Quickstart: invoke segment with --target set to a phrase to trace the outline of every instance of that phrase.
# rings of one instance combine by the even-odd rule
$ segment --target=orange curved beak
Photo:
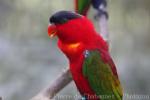
[[[57,32],[56,26],[52,24],[53,25],[48,25],[48,36],[51,38],[55,36]]]

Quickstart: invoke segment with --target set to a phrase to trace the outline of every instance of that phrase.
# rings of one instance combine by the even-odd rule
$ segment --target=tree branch
[[[72,79],[69,69],[68,69],[62,73],[53,83],[54,84],[52,84],[46,88],[30,100],[50,100],[62,89],[72,81]],[[99,16],[98,21],[99,19],[99,26],[100,32],[104,39],[108,42],[108,34],[109,36],[108,31],[107,20],[106,15],[102,14],[103,15]],[[106,8],[103,4],[101,10],[106,11]]]
[[[105,41],[107,41],[108,44],[109,42],[109,38],[108,25],[107,21],[108,17],[107,19],[108,15],[106,16],[105,14],[101,14],[98,18],[99,24],[100,33],[102,37],[103,37]],[[103,4],[102,3],[100,7],[101,11],[102,11],[107,13],[107,7]]]
[[[32,100],[50,100],[62,89],[68,84],[72,81],[72,79],[69,69],[65,70],[51,85],[43,90],[41,92],[31,99]]]

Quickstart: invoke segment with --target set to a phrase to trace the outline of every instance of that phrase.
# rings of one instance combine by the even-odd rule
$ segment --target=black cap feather
[[[49,22],[55,24],[62,24],[68,21],[73,19],[80,18],[83,16],[76,13],[69,11],[60,11],[56,13],[50,17]]]

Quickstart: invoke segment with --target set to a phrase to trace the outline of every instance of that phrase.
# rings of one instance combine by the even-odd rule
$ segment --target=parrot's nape
[[[123,92],[122,93],[122,88],[120,83],[115,65],[108,51],[108,46],[107,44],[99,34],[97,34],[91,21],[86,18],[86,17],[73,12],[67,11],[61,11],[54,14],[50,17],[50,24],[48,27],[48,35],[52,37],[57,35],[58,39],[58,46],[61,50],[67,57],[69,61],[70,69],[73,79],[80,93],[84,99],[85,100],[122,100]]]

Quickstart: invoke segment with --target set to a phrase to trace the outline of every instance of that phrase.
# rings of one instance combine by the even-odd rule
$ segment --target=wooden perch
[[[69,69],[68,69],[62,73],[53,83],[54,84],[52,84],[38,94],[30,100],[50,100],[62,89],[72,81],[71,75]],[[105,15],[101,15],[101,17],[100,15],[98,19],[99,21],[99,27],[101,35],[102,35],[107,42],[108,42],[108,34],[109,36],[108,32],[107,19]],[[102,5],[101,9],[105,11],[106,11],[106,8]]]
[[[37,95],[30,100],[51,100],[55,95],[56,94],[68,84],[72,81],[72,79],[69,69],[66,70],[53,82],[50,86],[46,88]]]
[[[105,14],[101,14],[103,15],[99,16],[98,21],[99,19],[98,23],[99,21],[99,27],[101,36],[103,37],[105,41],[107,41],[108,44],[109,42],[109,36],[108,27],[107,18]],[[101,10],[106,12],[107,14],[107,9],[105,5],[104,7],[103,3],[100,7]]]

